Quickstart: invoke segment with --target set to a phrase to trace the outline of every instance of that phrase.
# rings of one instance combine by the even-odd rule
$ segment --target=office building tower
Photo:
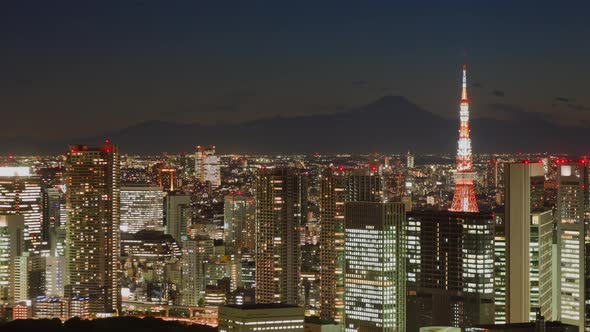
[[[378,202],[383,200],[383,179],[377,171],[365,169],[346,170],[341,167],[336,169],[328,168],[322,172],[320,180],[320,211],[319,215],[320,227],[320,317],[324,320],[342,322],[344,313],[344,273],[345,249],[344,206],[345,202],[359,201]]]
[[[547,319],[553,319],[553,298],[552,294],[553,290],[553,271],[552,262],[553,251],[552,244],[553,240],[554,218],[552,210],[546,210],[531,213],[531,235],[530,250],[531,260],[530,281],[531,293],[530,302],[531,300],[529,320],[534,320],[538,312]]]
[[[226,252],[228,255],[239,254],[244,250],[254,252],[256,245],[255,241],[256,237],[255,225],[256,219],[256,202],[255,197],[238,193],[233,193],[224,197],[224,243],[226,247]]]
[[[161,187],[147,186],[128,186],[126,187],[121,187],[120,193],[121,199],[121,205],[120,210],[121,218],[120,231],[130,233],[137,233],[138,231],[148,229],[157,230],[163,227],[163,215],[164,199],[165,193]]]
[[[506,314],[507,322],[512,323],[527,322],[535,319],[538,309],[547,319],[551,318],[550,302],[543,308],[539,307],[539,245],[540,234],[539,229],[545,230],[547,223],[552,224],[552,216],[551,211],[543,212],[543,194],[545,178],[543,164],[524,161],[517,163],[509,163],[505,165],[504,177],[505,181],[505,222],[507,243],[506,296]],[[549,250],[549,260],[550,258],[550,248],[543,247],[544,250]],[[549,280],[551,270],[549,265]],[[540,221],[546,224],[539,224]]]
[[[464,326],[470,326],[475,324],[494,323],[494,230],[495,226],[493,214],[483,214],[470,215],[464,216],[462,247],[462,271],[463,293],[465,301],[465,317]]]
[[[60,220],[60,207],[63,202],[63,195],[59,188],[52,187],[43,189],[42,196],[43,207],[42,212],[43,220],[41,232],[41,238],[42,242],[53,244],[50,243],[51,233],[62,226],[62,223],[65,224],[65,220]]]
[[[408,169],[413,169],[414,167],[414,156],[409,150],[408,153],[406,155],[406,165]]]
[[[408,246],[408,258],[417,256],[419,251],[420,260],[418,269],[415,258],[413,264],[408,264],[417,277],[417,282],[409,282],[408,285],[417,285],[415,290],[410,289],[408,301],[409,307],[408,331],[417,331],[420,326],[448,326],[461,327],[494,322],[494,219],[492,213],[471,213],[444,211],[416,211],[408,213],[408,223],[414,223],[413,236],[419,238],[419,245]]]
[[[31,173],[29,167],[0,167],[0,200],[2,203],[0,206],[0,214],[7,215],[23,215],[26,227],[24,236],[27,251],[31,251],[32,254],[39,254],[42,244],[42,226],[43,222],[42,209],[42,202],[41,181],[39,177]]]
[[[558,245],[557,252],[559,265],[557,269],[559,274],[557,287],[559,291],[557,307],[561,311],[556,315],[562,322],[578,326],[580,331],[584,331],[588,325],[585,318],[587,312],[586,305],[588,301],[587,282],[588,274],[586,270],[587,242],[587,221],[585,216],[588,204],[587,199],[588,173],[584,162],[559,162],[558,167],[558,187],[556,224],[557,222],[557,241]]]
[[[213,254],[213,240],[209,239],[196,239],[194,240],[185,240],[182,244],[182,271],[181,304],[187,306],[198,306],[201,299],[204,299],[205,289],[205,266],[206,262]]]
[[[196,146],[195,165],[195,174],[198,181],[203,183],[208,182],[210,183],[212,187],[219,187],[221,184],[220,163],[220,159],[215,153],[215,146],[201,146]]]
[[[472,168],[472,154],[469,123],[469,104],[467,96],[467,80],[466,67],[464,64],[463,69],[462,92],[460,107],[460,123],[458,147],[457,155],[456,159],[457,167],[455,174],[455,187],[453,199],[450,211],[461,212],[479,212],[474,189],[474,180],[476,175]]]
[[[84,145],[70,146],[66,159],[66,177],[67,197],[66,202],[67,218],[66,227],[67,231],[66,264],[66,298],[78,297],[89,298],[89,309],[92,314],[119,312],[121,304],[119,279],[120,275],[119,261],[120,251],[119,245],[120,211],[120,162],[117,147],[107,142],[99,148],[90,148]]]
[[[282,303],[294,305],[298,303],[299,281],[301,262],[301,251],[299,243],[301,227],[305,224],[307,213],[307,175],[299,169],[291,168],[282,168],[266,169],[262,168],[259,172],[256,187],[256,245],[256,303]]]
[[[24,235],[26,231],[24,216],[20,215],[0,215],[0,304],[12,304],[21,299],[23,290],[21,290],[22,281],[26,281],[26,263],[24,271],[18,267],[22,267],[20,261],[24,255],[25,251],[25,246]]]
[[[46,296],[46,263],[48,257],[39,255],[33,255],[28,257],[27,258],[27,282],[28,286],[27,293],[27,299],[34,299],[38,297]]]
[[[191,226],[192,219],[191,196],[188,194],[177,192],[168,192],[164,198],[165,206],[165,220],[166,234],[170,234],[174,239],[179,244],[188,239],[187,228]]]
[[[487,162],[486,177],[486,184],[489,189],[494,189],[498,188],[499,176],[498,168],[499,166],[498,160],[496,158],[492,158]]]
[[[347,202],[345,206],[345,232],[346,236],[345,263],[346,290],[345,295],[345,331],[405,331],[406,315],[406,254],[406,221],[404,205],[400,203],[356,202]]]
[[[495,324],[506,324],[506,241],[506,230],[504,220],[504,213],[496,213],[494,216],[495,227],[494,242],[494,294],[495,316]]]
[[[46,261],[45,280],[46,284],[45,289],[47,296],[52,296],[63,297],[64,293],[65,265],[65,256],[49,256],[45,257]]]
[[[300,307],[282,304],[245,304],[243,305],[227,305],[219,307],[219,325],[218,330],[221,332],[237,332],[268,331],[304,332],[304,310]]]

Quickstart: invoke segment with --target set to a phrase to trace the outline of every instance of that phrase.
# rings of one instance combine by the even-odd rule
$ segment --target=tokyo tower
[[[479,212],[476,200],[474,189],[474,183],[475,173],[472,169],[472,153],[469,124],[469,104],[467,94],[467,83],[466,66],[463,64],[462,93],[460,107],[460,122],[458,148],[456,160],[457,166],[455,177],[455,187],[453,199],[450,211],[467,212]]]

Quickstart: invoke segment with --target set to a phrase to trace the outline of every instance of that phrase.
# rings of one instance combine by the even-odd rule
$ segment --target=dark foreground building
[[[493,294],[494,278],[493,274],[494,262],[494,221],[492,213],[481,213],[438,211],[408,212],[408,236],[419,240],[408,246],[407,264],[408,276],[408,304],[407,313],[408,331],[413,332],[424,326],[453,326],[462,328],[482,324],[490,324],[494,322],[494,307]]]

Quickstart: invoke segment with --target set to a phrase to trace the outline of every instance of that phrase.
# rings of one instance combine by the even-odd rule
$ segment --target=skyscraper
[[[457,162],[457,167],[455,175],[455,189],[452,203],[450,211],[463,212],[479,212],[474,190],[474,182],[475,174],[472,169],[472,154],[469,123],[469,104],[467,96],[467,80],[466,67],[464,64],[463,69],[462,92],[460,107],[460,123],[458,147],[456,162]]]
[[[255,241],[256,237],[255,225],[256,219],[256,202],[255,197],[238,193],[234,193],[225,196],[224,203],[224,226],[226,253],[230,255],[234,254],[238,254],[244,251],[254,252],[256,245]]]
[[[20,293],[25,293],[26,289],[22,292],[18,291],[22,280],[26,281],[26,270],[17,269],[25,251],[25,243],[24,239],[25,229],[24,217],[21,215],[0,215],[0,304],[12,304],[21,299]]]
[[[120,227],[122,232],[132,233],[136,233],[141,230],[148,229],[160,229],[163,225],[163,210],[164,204],[163,202],[165,194],[162,187],[146,186],[129,186],[125,187],[121,187],[121,205],[120,209],[121,219],[121,223]]]
[[[419,245],[408,246],[407,257],[413,259],[414,263],[410,260],[409,268],[416,273],[417,282],[408,282],[409,286],[415,284],[416,290],[409,289],[412,296],[408,301],[413,308],[409,308],[412,319],[408,319],[409,331],[416,331],[418,327],[439,325],[461,327],[477,324],[494,323],[494,296],[493,292],[494,282],[494,219],[492,213],[473,213],[438,211],[417,211],[408,213],[408,222],[414,224],[412,234],[419,239]],[[415,257],[419,254],[419,269]]]
[[[191,200],[191,195],[179,192],[168,192],[165,197],[165,210],[166,234],[170,234],[178,244],[181,244],[188,239],[187,232],[187,227],[189,227],[192,219],[192,211],[190,206]]]
[[[405,209],[403,203],[355,202],[347,202],[345,206],[345,231],[346,235],[345,266],[346,285],[345,302],[345,331],[360,331],[364,332],[379,331],[405,331],[406,319],[406,259],[405,255],[406,241]]]
[[[0,203],[0,214],[11,215],[23,215],[26,227],[24,236],[26,243],[26,250],[34,254],[40,252],[42,243],[42,224],[43,220],[42,211],[42,204],[41,181],[38,176],[31,173],[29,167],[0,167]]]
[[[203,183],[208,182],[214,187],[217,187],[221,185],[220,168],[220,162],[219,158],[215,153],[215,146],[208,146],[206,147],[198,145],[196,146],[195,163],[195,172],[197,180]]]
[[[205,261],[213,255],[213,240],[209,239],[190,239],[182,242],[182,267],[181,304],[188,306],[197,306],[202,298],[204,298],[205,290]]]
[[[345,249],[344,206],[345,202],[360,201],[378,202],[383,200],[383,182],[378,172],[364,169],[346,170],[341,167],[335,169],[329,168],[324,170],[320,179],[320,209],[319,218],[321,227],[320,233],[320,317],[324,320],[342,322],[344,313],[344,273]]]
[[[537,309],[547,319],[551,318],[551,303],[545,303],[544,307],[539,307],[539,291],[547,292],[551,290],[551,285],[545,285],[542,291],[539,286],[539,272],[549,273],[549,281],[551,269],[539,271],[539,260],[540,250],[544,250],[541,255],[551,254],[551,240],[549,240],[549,249],[545,246],[539,246],[539,239],[546,241],[547,234],[541,234],[539,230],[546,231],[548,224],[552,223],[552,212],[543,210],[544,171],[542,163],[523,162],[506,164],[504,173],[505,185],[505,222],[507,243],[506,298],[506,312],[507,322],[511,323],[528,322],[536,317]],[[549,224],[549,235],[552,230]]]
[[[587,193],[588,179],[588,172],[584,162],[559,162],[558,167],[558,181],[557,214],[556,218],[557,226],[557,252],[559,265],[556,269],[559,273],[557,286],[559,291],[557,307],[561,311],[556,315],[562,322],[579,326],[581,332],[588,326],[585,319],[586,311],[586,303],[588,299],[586,261],[587,252],[586,235],[588,230],[586,225],[587,221],[585,217],[588,201]]]
[[[409,170],[410,169],[414,168],[414,155],[409,151],[408,150],[406,157],[406,166]]]
[[[117,147],[107,142],[99,148],[90,148],[84,145],[70,146],[66,159],[66,178],[67,192],[66,207],[67,211],[66,286],[66,296],[70,298],[77,296],[88,297],[91,314],[119,312],[121,304],[119,278],[120,271],[119,264],[120,184],[120,162]]]
[[[298,304],[299,280],[301,265],[301,251],[299,243],[301,229],[307,215],[307,177],[303,171],[293,168],[280,168],[266,169],[262,168],[259,172],[256,187],[256,207],[257,211],[256,224],[257,247],[256,252],[256,303],[277,303]]]

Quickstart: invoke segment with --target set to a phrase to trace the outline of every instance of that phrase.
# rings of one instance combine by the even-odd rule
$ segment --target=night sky
[[[68,1],[5,1],[0,7],[0,107],[2,114],[2,137],[15,136],[64,138],[103,133],[150,120],[211,123],[239,122],[266,117],[338,112],[367,104],[385,95],[403,95],[426,110],[449,117],[457,117],[461,63],[469,65],[471,108],[473,116],[507,117],[512,110],[541,113],[544,118],[561,123],[590,127],[590,78],[590,6],[587,1],[392,1]]]

